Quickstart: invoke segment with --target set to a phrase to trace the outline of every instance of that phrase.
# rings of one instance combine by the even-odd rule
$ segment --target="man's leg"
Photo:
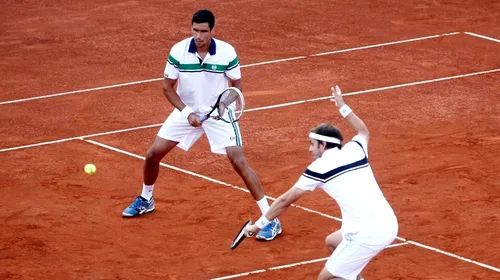
[[[155,140],[147,152],[143,172],[143,187],[142,192],[131,205],[124,210],[122,214],[125,217],[133,217],[154,211],[154,199],[152,195],[153,190],[159,171],[160,163],[164,156],[170,152],[178,143],[178,142],[171,141],[157,136]]]
[[[330,253],[333,253],[334,251],[337,247],[342,241],[342,234],[340,230],[338,230],[327,236],[325,240],[325,244]]]
[[[269,209],[269,204],[266,198],[259,179],[256,173],[249,165],[245,157],[241,146],[232,146],[226,148],[227,155],[234,169],[241,177],[244,181],[247,188],[250,192],[252,196],[256,201],[262,213],[265,214]],[[282,232],[281,225],[277,218],[273,222],[263,229],[256,235],[256,239],[261,240],[272,240]]]
[[[243,180],[247,188],[250,192],[253,197],[256,201],[263,199],[265,195],[258,177],[254,170],[249,166],[248,162],[244,156],[242,147],[236,146],[228,147],[227,146],[226,151],[227,155],[233,167]],[[263,214],[269,209],[264,209]]]
[[[154,185],[158,176],[160,163],[163,158],[179,143],[172,141],[157,136],[154,142],[147,152],[145,161],[144,165],[143,176],[145,185]]]
[[[330,253],[333,253],[334,251],[342,241],[343,239],[342,235],[341,230],[338,230],[333,233],[327,236],[327,237],[325,240],[325,244]],[[361,274],[358,274],[356,280],[363,280],[363,278]]]
[[[338,280],[336,279],[342,280],[346,280],[343,278],[337,277],[333,275],[324,267],[318,276],[317,280]]]

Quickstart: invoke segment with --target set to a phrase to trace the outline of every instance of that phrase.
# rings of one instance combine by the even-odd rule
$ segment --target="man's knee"
[[[148,150],[146,154],[146,161],[152,162],[150,161],[159,162],[160,162],[164,155],[164,154],[161,149],[159,149],[153,145],[148,149]]]
[[[244,170],[248,167],[248,163],[245,157],[241,148],[239,146],[238,148],[234,147],[233,149],[229,149],[227,150],[227,154],[231,163],[235,169],[240,170]]]
[[[330,252],[333,252],[336,248],[342,241],[342,235],[340,231],[340,230],[337,231],[329,235],[325,238],[325,245]]]
[[[243,155],[239,155],[241,156],[238,156],[230,158],[230,160],[234,168],[240,170],[245,170],[248,166],[248,164],[245,157]]]
[[[147,151],[146,154],[146,161],[153,162],[160,162],[162,159],[177,143],[166,140],[160,140],[156,139],[155,141]]]

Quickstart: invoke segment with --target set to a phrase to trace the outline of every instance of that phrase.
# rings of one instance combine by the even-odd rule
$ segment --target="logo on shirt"
[[[212,70],[216,70],[217,66],[215,65],[213,65],[211,66]]]

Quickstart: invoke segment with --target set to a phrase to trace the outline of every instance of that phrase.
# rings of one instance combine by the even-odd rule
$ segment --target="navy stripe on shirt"
[[[345,173],[369,166],[368,160],[365,156],[363,159],[343,166],[338,167],[325,173],[319,173],[306,169],[302,175],[306,177],[320,182],[325,183]]]
[[[369,166],[368,159],[365,152],[363,147],[359,141],[353,141],[361,147],[365,156],[364,158],[358,161],[345,165],[336,168],[329,171],[325,173],[319,173],[306,169],[302,175],[306,177],[320,182],[325,183],[339,176],[348,172],[352,171]]]

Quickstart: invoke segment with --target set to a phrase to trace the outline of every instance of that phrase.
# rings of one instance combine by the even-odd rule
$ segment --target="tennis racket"
[[[244,230],[246,226],[252,223],[250,220],[246,222],[235,237],[230,246],[230,247],[232,250],[236,249],[239,245],[245,238]],[[250,232],[249,235],[252,236],[254,232]]]
[[[212,109],[209,113],[205,115],[200,117],[200,121],[202,122],[210,118],[223,121],[227,123],[232,123],[238,121],[242,116],[244,112],[245,106],[245,101],[242,92],[238,88],[234,87],[229,87],[220,93],[215,104]]]

